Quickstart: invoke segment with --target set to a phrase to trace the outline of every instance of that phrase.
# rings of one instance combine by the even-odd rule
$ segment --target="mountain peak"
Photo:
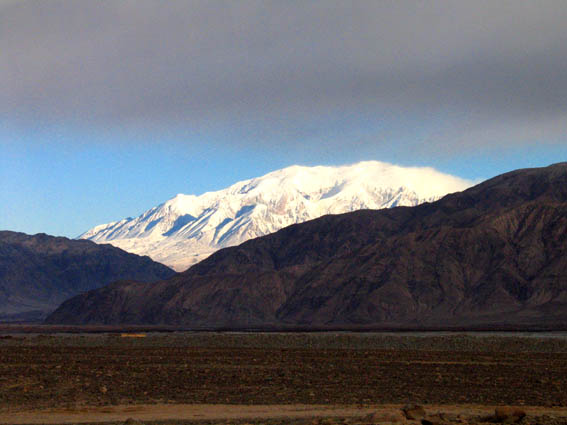
[[[173,198],[133,219],[125,219],[104,225],[96,226],[79,237],[102,243],[109,243],[131,252],[149,256],[178,270],[183,270],[221,248],[238,244],[246,240],[274,232],[286,226],[316,218],[326,214],[336,214],[362,209],[377,209],[398,206],[411,206],[438,199],[445,194],[465,189],[472,184],[468,181],[445,174],[428,167],[403,167],[377,161],[366,161],[344,166],[317,166],[313,167],[294,165],[254,178],[238,182],[223,190],[208,192],[198,196],[179,193]]]

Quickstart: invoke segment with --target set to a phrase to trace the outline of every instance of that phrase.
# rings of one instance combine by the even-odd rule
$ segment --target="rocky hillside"
[[[0,231],[0,320],[9,320],[39,318],[54,310],[61,302],[81,292],[97,288],[119,279],[134,279],[147,282],[154,281],[171,277],[174,273],[171,269],[148,258],[135,255],[109,245],[98,245],[90,241],[74,240],[42,234],[32,235],[7,231]]]
[[[365,325],[386,326],[467,326],[555,327],[567,324],[567,162],[544,168],[520,170],[501,175],[462,192],[449,195],[434,203],[376,211],[366,210],[340,215],[330,215],[306,223],[290,226],[274,234],[246,242],[237,247],[224,249],[179,275],[152,285],[134,282],[116,284],[78,296],[66,302],[47,320],[51,323],[131,323],[172,324],[190,327],[239,327],[301,325],[316,327]]]

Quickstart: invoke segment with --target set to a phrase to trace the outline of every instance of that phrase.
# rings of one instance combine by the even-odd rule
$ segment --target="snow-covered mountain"
[[[369,161],[348,166],[332,167],[319,166],[315,167],[293,166],[272,172],[260,177],[239,182],[223,190],[205,193],[199,196],[179,194],[166,202],[145,212],[137,218],[127,218],[119,221],[97,226],[78,237],[101,243],[109,243],[130,252],[150,257],[180,271],[205,258],[220,248],[239,244],[249,239],[274,232],[286,226],[316,218],[326,214],[337,214],[362,209],[378,209],[399,206],[411,206],[437,199],[448,193],[459,191],[471,186],[472,182],[439,172],[431,168],[408,168],[375,161]]]

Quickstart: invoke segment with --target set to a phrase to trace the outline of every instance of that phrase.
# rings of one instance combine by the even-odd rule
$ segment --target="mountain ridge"
[[[32,235],[9,231],[0,231],[0,320],[39,318],[54,310],[64,300],[81,292],[94,289],[119,279],[137,279],[148,281],[163,279],[174,274],[173,270],[153,261],[148,257],[140,257],[107,244],[101,245],[85,240],[73,240],[63,237],[51,236],[43,233]]]
[[[504,325],[523,328],[565,326],[567,319],[567,162],[543,168],[519,170],[501,175],[461,192],[450,194],[435,202],[376,211],[364,210],[328,216],[287,227],[272,234],[245,242],[239,246],[222,249],[178,276],[152,285],[124,282],[79,296],[64,303],[49,319],[50,323],[165,324],[198,328],[205,327],[248,328],[258,326],[344,326],[471,327]]]

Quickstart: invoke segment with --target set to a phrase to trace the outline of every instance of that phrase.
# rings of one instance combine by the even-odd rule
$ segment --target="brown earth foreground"
[[[253,423],[276,425],[277,424],[302,424],[317,425],[348,424],[353,425],[391,423],[426,423],[449,424],[453,423],[486,424],[511,421],[497,421],[494,415],[495,410],[484,406],[466,406],[430,405],[423,407],[426,413],[423,419],[408,419],[404,413],[403,406],[390,405],[346,406],[304,405],[198,405],[180,404],[168,405],[149,405],[96,407],[69,409],[51,409],[40,411],[9,413],[3,413],[2,423],[15,425],[24,424],[93,424],[97,423],[114,424],[218,424],[231,423],[243,425]],[[522,407],[521,409],[526,415],[520,422],[524,424],[567,424],[567,408]]]
[[[494,406],[509,405],[523,409],[527,415],[520,423],[567,424],[567,338],[463,335],[404,335],[340,333],[298,334],[169,333],[124,338],[120,335],[98,334],[69,335],[5,334],[0,337],[0,423],[122,423],[131,416],[147,423],[308,423],[319,422],[364,423],[409,422],[399,408],[409,403],[425,405],[431,423],[479,423],[493,421]]]

